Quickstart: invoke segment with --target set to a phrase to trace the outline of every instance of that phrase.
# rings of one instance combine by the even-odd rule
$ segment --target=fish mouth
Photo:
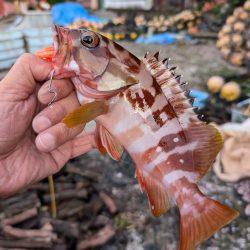
[[[53,64],[57,63],[57,57],[62,58],[62,62],[65,62],[67,57],[69,57],[70,48],[71,42],[69,38],[72,37],[73,39],[73,37],[77,38],[79,30],[83,31],[82,32],[86,31],[87,32],[89,30],[85,29],[73,29],[61,26],[56,25],[52,25],[51,29],[52,31],[53,42],[53,46],[51,46],[38,50],[35,54],[36,56],[46,60],[54,62],[53,63]],[[57,65],[58,68],[64,66],[63,64],[61,65]]]

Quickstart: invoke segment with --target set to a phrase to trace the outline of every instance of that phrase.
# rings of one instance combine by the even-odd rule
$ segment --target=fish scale
[[[166,212],[174,203],[178,206],[180,213],[180,250],[191,250],[201,243],[226,224],[238,216],[237,211],[205,196],[199,189],[197,183],[207,172],[222,146],[222,139],[216,128],[199,120],[180,82],[181,76],[175,74],[175,67],[169,68],[169,59],[159,60],[159,51],[153,55],[146,54],[144,58],[140,60],[121,46],[94,32],[81,29],[72,30],[56,26],[54,28],[55,52],[48,56],[50,49],[40,51],[37,55],[53,63],[59,78],[61,74],[72,78],[81,106],[66,117],[63,121],[70,128],[94,119],[97,125],[95,132],[96,146],[102,154],[108,153],[115,160],[120,160],[124,147],[132,158],[136,166],[136,174],[140,186],[147,194],[152,214],[158,216]],[[73,63],[67,60],[73,60]]]

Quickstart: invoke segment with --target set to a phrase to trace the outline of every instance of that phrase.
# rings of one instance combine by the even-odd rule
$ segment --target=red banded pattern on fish
[[[97,147],[102,154],[108,153],[114,160],[119,160],[124,148],[129,153],[136,165],[136,173],[141,189],[147,193],[151,210],[155,216],[159,216],[167,211],[173,202],[178,206],[180,213],[180,250],[191,250],[223,226],[238,216],[238,212],[219,203],[203,195],[196,184],[205,175],[222,146],[222,139],[217,129],[200,121],[197,117],[190,102],[181,86],[180,78],[168,64],[168,60],[159,61],[159,52],[151,56],[147,54],[140,60],[121,46],[96,33],[87,30],[79,29],[72,30],[54,26],[54,52],[52,49],[40,51],[37,55],[53,62],[57,77],[71,77],[76,89],[81,106],[74,112],[68,115],[63,121],[69,128],[95,119],[97,125],[95,135]],[[49,58],[48,51],[53,51]]]

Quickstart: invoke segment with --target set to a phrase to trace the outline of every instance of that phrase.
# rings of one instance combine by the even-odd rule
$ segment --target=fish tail
[[[193,250],[198,245],[208,238],[222,227],[230,222],[234,219],[239,215],[238,211],[230,208],[218,202],[203,195],[196,184],[189,184],[193,186],[189,188],[182,188],[179,193],[178,197],[176,201],[180,211],[180,250]]]

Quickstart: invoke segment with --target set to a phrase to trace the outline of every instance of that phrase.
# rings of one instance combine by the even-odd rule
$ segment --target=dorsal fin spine
[[[155,53],[154,56],[158,61],[159,59],[159,51]]]
[[[158,53],[154,54],[156,55],[152,55],[142,60],[146,66],[146,67],[153,77],[154,77],[161,88],[169,103],[173,108],[176,113],[179,114],[185,110],[190,113],[193,112],[192,119],[199,121],[198,117],[192,108],[192,104],[190,103],[190,99],[184,94],[187,94],[186,90],[183,90],[182,86],[187,84],[187,82],[181,83],[182,75],[176,75],[174,71],[175,71],[176,67],[169,67],[168,62],[169,64],[169,58],[164,59],[158,62]]]
[[[169,63],[170,59],[171,58],[166,58],[162,60],[162,64],[166,64],[164,65],[168,68]]]

